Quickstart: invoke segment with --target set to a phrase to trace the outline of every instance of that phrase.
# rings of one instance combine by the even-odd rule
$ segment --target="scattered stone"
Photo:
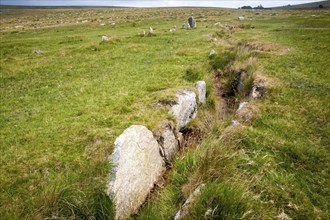
[[[196,21],[193,17],[189,17],[188,19],[188,23],[191,29],[192,28],[196,28]]]
[[[25,27],[21,26],[15,26],[16,29],[21,29],[19,28],[23,29]]]
[[[218,22],[213,25],[220,27],[218,26],[222,26],[220,22]]]
[[[194,92],[186,90],[182,90],[184,91],[178,91],[176,95],[178,99],[177,104],[172,106],[170,110],[170,113],[176,118],[178,130],[182,129],[184,126],[188,124],[191,120],[195,118],[197,114],[197,110],[196,95]]]
[[[109,40],[110,39],[106,36],[102,36],[102,41],[108,42]]]
[[[205,104],[206,102],[206,85],[205,81],[198,81],[196,84],[197,89],[198,93],[198,99],[200,104]]]
[[[245,19],[245,17],[241,16],[239,16],[238,19],[240,21],[244,21]]]
[[[199,196],[201,192],[201,189],[205,187],[205,184],[202,184],[195,189],[195,190],[188,198],[177,213],[176,214],[174,218],[174,220],[178,220],[189,216],[189,214],[188,212],[190,207],[195,200],[197,196]]]
[[[232,120],[230,125],[233,126],[237,126],[241,124],[236,120]]]
[[[99,25],[101,26],[105,26],[105,24],[103,23],[101,24]]]
[[[212,49],[209,54],[209,56],[211,56],[217,53],[216,52],[214,49]]]
[[[191,27],[189,23],[187,25],[187,29],[190,29]]]
[[[116,219],[128,219],[133,214],[137,213],[140,207],[144,202],[156,182],[165,170],[165,164],[159,152],[159,146],[151,131],[143,126],[133,125],[127,129],[116,139],[113,153],[110,159],[113,167],[109,183],[108,184],[107,194],[112,197],[113,195],[116,211]]]
[[[143,29],[139,35],[143,37],[144,36],[146,35],[145,29],[144,31]]]
[[[182,24],[182,29],[186,29],[187,27],[185,23]]]
[[[81,23],[88,23],[90,21],[86,20],[82,20]]]
[[[251,104],[247,102],[241,102],[238,109],[236,112],[236,120],[239,122],[246,122],[251,120],[252,118],[256,113],[256,107]]]
[[[114,22],[110,24],[111,27],[115,27],[116,26],[116,22],[115,24]]]
[[[149,34],[152,34],[150,35],[154,34],[154,31],[152,27],[149,27]]]
[[[256,85],[255,84],[252,88],[251,93],[250,91],[249,97],[253,99],[258,99],[262,98],[262,97],[264,93],[264,88],[260,86]]]
[[[38,54],[42,54],[43,52],[43,51],[39,49],[35,49],[35,53]]]
[[[292,218],[291,218],[285,213],[284,213],[283,209],[282,211],[277,217],[277,219],[282,220],[292,220]]]

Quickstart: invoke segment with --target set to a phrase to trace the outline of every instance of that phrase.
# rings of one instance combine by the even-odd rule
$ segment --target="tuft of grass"
[[[183,78],[188,81],[191,82],[195,82],[199,80],[202,80],[204,75],[202,69],[197,67],[189,67],[185,72],[185,74]]]
[[[210,59],[210,63],[211,67],[215,70],[222,70],[226,67],[232,62],[234,61],[236,57],[236,53],[231,51],[226,50],[223,52],[218,54],[214,54],[214,56],[211,56]]]

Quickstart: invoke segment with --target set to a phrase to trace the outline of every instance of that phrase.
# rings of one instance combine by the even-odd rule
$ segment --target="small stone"
[[[240,21],[244,21],[246,19],[242,16],[239,16],[238,19]]]
[[[154,31],[152,27],[149,27],[149,34],[154,34]]]
[[[220,27],[218,26],[222,26],[220,22],[218,22],[213,25]]]
[[[211,56],[215,54],[216,54],[216,52],[213,48],[209,53],[209,56]]]
[[[38,54],[42,54],[43,52],[43,51],[39,49],[35,49],[35,53]]]
[[[105,24],[103,23],[101,24],[99,25],[101,26],[105,26]]]
[[[102,41],[108,42],[109,40],[110,39],[106,36],[102,36]]]
[[[186,29],[187,27],[185,23],[182,24],[182,29]]]
[[[258,99],[262,98],[262,97],[264,93],[264,88],[259,86],[253,86],[251,91],[249,95],[250,98],[254,99]]]
[[[205,104],[206,102],[206,85],[205,81],[198,81],[196,84],[197,89],[198,93],[198,99],[200,104]]]

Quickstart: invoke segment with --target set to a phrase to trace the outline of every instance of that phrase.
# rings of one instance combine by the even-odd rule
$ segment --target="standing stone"
[[[197,89],[198,93],[198,97],[199,103],[204,104],[206,103],[206,85],[205,81],[198,81],[196,84]]]
[[[195,118],[197,114],[197,110],[196,95],[194,92],[186,90],[182,90],[184,91],[178,91],[176,95],[178,99],[177,104],[173,105],[170,110],[170,114],[172,114],[176,119],[178,124],[177,125],[178,130],[182,129],[184,126],[188,124],[191,120]]]
[[[179,149],[180,145],[182,144],[182,140],[180,140],[182,134],[176,131],[175,127],[170,123],[164,123],[161,127],[160,135],[158,137],[158,142],[160,146],[162,154],[166,163],[170,163]]]
[[[152,27],[149,27],[149,34],[152,34],[150,35],[154,34],[154,31]]]
[[[240,92],[242,92],[244,89],[244,82],[247,77],[247,74],[244,70],[242,73],[241,71],[239,82],[237,87],[237,91]]]
[[[196,28],[196,21],[193,17],[189,17],[188,19],[188,23],[191,29],[192,28]]]
[[[116,139],[113,153],[111,157],[111,161],[113,168],[107,192],[109,196],[114,196],[114,200],[116,211],[116,219],[128,219],[133,214],[137,213],[140,207],[144,202],[156,182],[165,170],[164,162],[159,152],[159,146],[151,131],[143,126],[133,125],[127,129]]]

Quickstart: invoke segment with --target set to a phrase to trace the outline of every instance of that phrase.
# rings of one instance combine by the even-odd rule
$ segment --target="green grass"
[[[236,219],[243,216],[247,219],[274,219],[283,211],[293,219],[326,219],[329,214],[329,150],[329,64],[327,58],[330,54],[330,30],[328,25],[329,11],[276,11],[277,16],[272,16],[273,11],[262,11],[257,15],[250,11],[207,9],[87,9],[60,10],[40,10],[33,14],[28,10],[13,10],[2,16],[0,55],[1,132],[0,213],[3,219],[40,219],[56,217],[109,219],[113,218],[113,208],[111,200],[103,193],[110,166],[106,160],[112,151],[114,140],[124,129],[133,124],[142,124],[153,130],[162,119],[170,118],[166,108],[154,108],[159,101],[173,98],[176,90],[183,88],[194,88],[196,80],[205,79],[208,85],[208,107],[200,108],[199,117],[191,126],[198,126],[201,121],[208,124],[204,127],[211,127],[201,146],[195,149],[184,149],[175,161],[167,176],[167,182],[163,189],[158,189],[135,218],[140,219],[171,219],[188,196],[201,183],[207,184],[191,209],[191,219],[201,219],[207,210],[212,209],[209,219]],[[236,52],[235,63],[245,62],[250,56],[256,57],[256,66],[251,71],[269,78],[272,84],[263,100],[254,101],[260,110],[253,121],[240,131],[223,132],[228,121],[211,120],[206,117],[213,113],[218,101],[212,84],[214,73],[209,69],[222,69],[235,58],[220,52],[230,50]],[[213,24],[219,21],[243,25],[236,20],[238,14],[253,19],[242,23],[252,25],[254,29],[236,28],[233,35]],[[271,42],[276,46],[270,51],[250,51],[245,47],[237,47],[238,42]],[[100,26],[98,22],[75,24],[78,19],[98,19],[101,15],[116,21],[116,27]],[[194,30],[183,30],[179,29],[192,12],[198,20],[198,28]],[[233,41],[232,48],[211,41],[209,36],[215,33],[218,39]],[[216,49],[220,61],[211,66],[208,54],[211,49]],[[24,31],[14,28],[17,16],[22,13],[26,16],[21,23],[26,27]],[[154,27],[156,36],[150,37],[140,37],[141,30],[148,30],[149,26]],[[43,29],[34,29],[27,23],[31,20],[39,25],[51,26]],[[56,21],[65,18],[70,23],[56,27]],[[101,35],[110,36],[110,42],[101,42]],[[178,26],[175,33],[167,32],[174,25]],[[42,54],[33,53],[35,49],[43,50]]]

